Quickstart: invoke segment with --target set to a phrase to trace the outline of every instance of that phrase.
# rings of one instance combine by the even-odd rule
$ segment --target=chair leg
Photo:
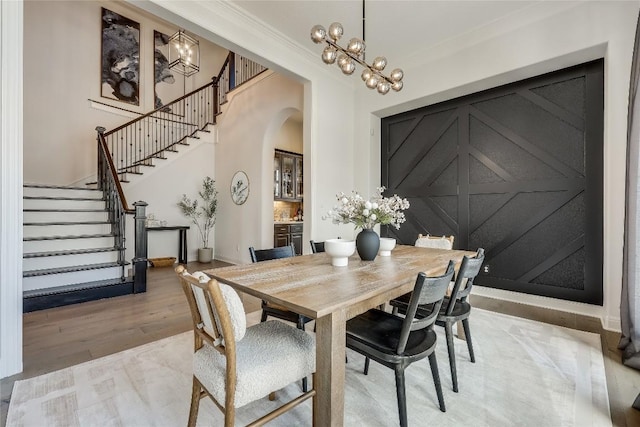
[[[262,313],[261,319],[261,323],[266,321],[267,319],[267,315],[266,311],[263,310]]]
[[[369,357],[366,357],[365,359],[364,374],[364,375],[368,375],[369,365],[370,361]]]
[[[472,342],[471,338],[469,322],[468,319],[463,319],[462,322],[466,339],[467,344],[470,356],[471,363],[475,363],[475,359]]]
[[[455,351],[453,339],[452,323],[447,321],[445,324],[445,329],[448,351],[450,367],[453,387],[453,392],[458,392],[458,387],[455,357]]]
[[[195,427],[196,425],[197,418],[199,407],[201,388],[199,383],[194,376],[193,378],[192,391],[190,411],[189,412],[188,427]]]
[[[406,397],[405,382],[404,369],[396,365],[395,370],[396,386],[398,406],[399,413],[400,427],[405,427],[408,425],[407,416]]]
[[[433,379],[437,394],[438,401],[439,403],[439,407],[442,412],[446,412],[446,409],[443,395],[442,390],[438,367],[435,352],[429,355],[429,361],[431,369]]]

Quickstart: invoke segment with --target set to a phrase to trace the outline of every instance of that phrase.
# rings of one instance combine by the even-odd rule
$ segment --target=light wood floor
[[[60,369],[190,330],[190,316],[185,298],[171,267],[149,269],[147,293],[130,295],[24,314],[23,341],[24,369],[22,373],[0,381],[0,426],[5,426],[9,402],[14,382]],[[485,298],[472,296],[472,306],[489,310],[600,334],[602,344],[613,425],[623,427],[640,426],[640,412],[630,407],[640,390],[640,372],[620,364],[620,352],[617,348],[619,334],[603,330],[598,319]],[[226,265],[215,261],[211,264],[188,263],[189,272]],[[247,312],[259,310],[259,301],[246,295],[243,299]]]

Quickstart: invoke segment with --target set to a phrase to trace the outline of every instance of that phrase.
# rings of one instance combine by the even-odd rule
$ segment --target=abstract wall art
[[[132,20],[102,7],[102,39],[101,96],[139,106],[140,62],[140,24]]]
[[[155,97],[154,104],[154,108],[157,109],[170,102],[184,95],[184,77],[176,73],[173,73],[169,67],[169,46],[168,41],[170,36],[154,30],[154,91]],[[167,107],[166,112],[170,112],[171,108]]]

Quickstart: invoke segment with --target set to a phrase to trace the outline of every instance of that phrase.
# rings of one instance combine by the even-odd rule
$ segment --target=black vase
[[[379,248],[380,244],[380,239],[377,233],[372,229],[364,229],[356,236],[356,247],[359,255],[362,260],[367,261],[371,261],[375,259],[378,253]]]

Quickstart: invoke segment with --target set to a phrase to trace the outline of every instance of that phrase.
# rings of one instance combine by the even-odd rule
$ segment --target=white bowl
[[[356,248],[354,240],[336,239],[326,239],[325,242],[325,252],[329,254],[332,259],[331,264],[334,266],[344,266],[348,265],[348,257],[354,253]]]
[[[387,238],[381,237],[380,240],[379,255],[382,256],[390,256],[391,252],[395,247],[396,243],[396,239],[392,238]]]

